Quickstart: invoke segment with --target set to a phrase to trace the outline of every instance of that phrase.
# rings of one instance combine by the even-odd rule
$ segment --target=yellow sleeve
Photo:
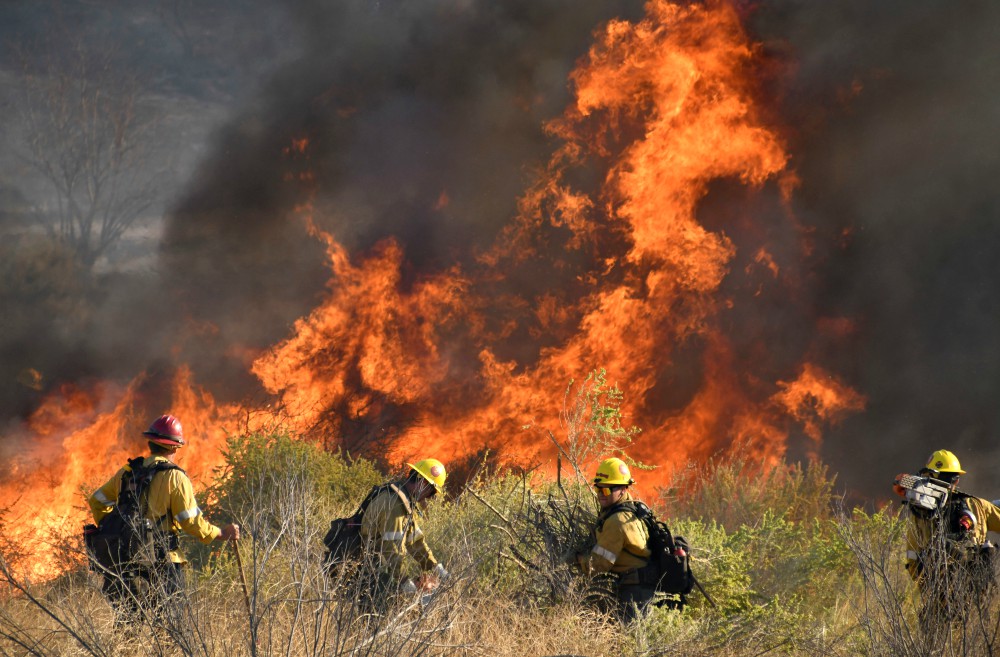
[[[98,525],[103,517],[110,513],[117,501],[120,489],[121,478],[125,468],[120,468],[115,475],[94,492],[88,499],[88,503],[95,521]]]
[[[1000,508],[990,502],[984,501],[986,509],[985,513],[986,517],[985,523],[988,531],[1000,532]]]
[[[429,570],[433,568],[437,565],[437,561],[425,540],[424,534],[414,519],[410,524],[409,539],[408,547],[414,558],[423,570]]]
[[[406,552],[406,540],[409,517],[402,505],[396,498],[396,494],[389,489],[378,494],[363,514],[361,534],[366,537],[377,554],[380,561],[379,570],[399,571]]]
[[[964,500],[966,508],[972,516],[973,522],[972,539],[977,544],[986,543],[988,531],[1000,532],[1000,509],[990,502],[980,498],[968,497]]]
[[[911,517],[906,537],[906,552],[905,567],[912,580],[920,583],[922,575],[921,554],[930,541],[933,528],[931,521],[915,517]]]
[[[606,518],[600,529],[596,534],[596,542],[588,556],[584,555],[589,561],[588,567],[584,567],[585,572],[607,572],[612,571],[625,544],[626,537],[623,528],[622,515],[619,511]]]
[[[177,470],[171,470],[167,472],[170,510],[176,526],[186,533],[206,544],[210,543],[221,535],[221,529],[206,520],[198,506],[190,479],[183,473]]]
[[[983,534],[985,540],[985,531],[1000,532],[1000,508],[989,501],[977,498],[971,498],[969,502],[973,502],[973,508],[978,517],[977,521],[985,530]]]

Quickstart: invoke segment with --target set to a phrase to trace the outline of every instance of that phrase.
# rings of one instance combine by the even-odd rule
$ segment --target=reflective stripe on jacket
[[[394,485],[380,492],[369,504],[362,518],[361,535],[375,552],[379,561],[379,570],[397,575],[402,567],[403,559],[407,553],[411,554],[423,570],[428,570],[437,565],[437,561],[426,542],[409,499],[401,485]]]
[[[651,552],[648,548],[649,534],[645,524],[631,509],[616,509],[612,508],[602,512],[598,518],[595,530],[595,543],[590,552],[578,556],[581,569],[588,573],[610,572],[619,574],[634,571],[646,565]],[[623,497],[622,502],[633,500],[626,491]]]
[[[179,470],[174,469],[156,473],[149,485],[147,518],[154,521],[163,518],[160,529],[176,534],[182,531],[206,544],[211,542],[221,534],[221,529],[205,520],[197,504],[191,482],[187,475]],[[129,466],[125,466],[87,499],[96,523],[112,510],[118,498],[122,476]],[[162,456],[149,456],[143,459],[143,466],[148,467],[154,463],[170,461]],[[185,563],[186,559],[178,550],[167,553],[173,563]]]

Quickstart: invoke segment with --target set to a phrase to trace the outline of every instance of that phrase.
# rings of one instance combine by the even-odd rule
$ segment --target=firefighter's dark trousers
[[[600,611],[613,613],[622,624],[628,624],[644,616],[652,605],[655,595],[655,587],[641,582],[636,571],[621,575],[609,573],[601,573],[594,576],[591,582],[591,588],[586,600]]]
[[[618,605],[617,614],[623,624],[628,624],[645,615],[649,609],[655,595],[655,589],[651,586],[636,584],[623,584],[619,585],[617,593]]]
[[[102,587],[103,593],[114,609],[116,623],[131,623],[141,620],[144,612],[148,612],[151,620],[161,621],[169,606],[172,598],[184,589],[184,572],[181,564],[167,562],[151,568],[139,568],[118,572],[105,572]]]

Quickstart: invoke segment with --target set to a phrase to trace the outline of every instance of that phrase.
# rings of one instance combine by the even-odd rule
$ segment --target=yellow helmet
[[[948,473],[965,474],[965,471],[961,469],[961,465],[955,454],[948,450],[937,450],[930,456],[925,469],[933,470],[942,473]]]
[[[626,463],[621,459],[612,457],[605,460],[598,466],[597,472],[594,481],[594,485],[599,486],[626,486],[634,483],[634,479],[631,478],[630,471]]]
[[[416,464],[406,464],[426,480],[433,485],[438,492],[442,492],[447,475],[445,467],[439,460],[433,458],[429,458],[417,462]]]

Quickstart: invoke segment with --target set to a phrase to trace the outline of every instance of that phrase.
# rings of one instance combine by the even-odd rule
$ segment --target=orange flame
[[[431,452],[443,458],[469,455],[502,434],[506,454],[529,462],[552,451],[537,435],[514,431],[515,426],[533,422],[548,427],[559,415],[564,383],[599,365],[628,385],[629,411],[652,437],[635,445],[634,454],[644,460],[665,465],[660,444],[670,444],[671,463],[703,458],[737,439],[749,439],[764,460],[783,456],[790,418],[804,422],[806,434],[816,437],[820,422],[833,422],[863,402],[845,386],[830,382],[822,391],[812,379],[769,384],[786,392],[809,386],[811,399],[823,392],[823,412],[811,418],[800,403],[774,393],[775,405],[760,390],[767,382],[748,385],[735,373],[726,338],[715,325],[721,302],[716,296],[736,250],[728,237],[705,229],[696,218],[697,206],[711,181],[727,176],[754,187],[777,177],[782,193],[788,193],[787,158],[776,135],[759,121],[745,73],[755,54],[735,12],[727,4],[680,6],[663,1],[648,3],[648,17],[640,23],[610,22],[573,78],[577,86],[577,102],[548,128],[566,144],[556,152],[538,183],[521,198],[519,215],[473,272],[448,271],[424,278],[402,291],[403,252],[390,240],[354,265],[334,237],[325,234],[333,272],[329,297],[308,317],[296,324],[295,334],[257,361],[252,369],[292,415],[315,427],[332,408],[358,412],[378,398],[415,408],[419,417],[387,447],[397,459]],[[570,307],[559,307],[560,297],[549,293],[502,302],[528,308],[524,322],[490,320],[489,286],[522,263],[538,257],[547,228],[568,229],[564,250],[596,249],[604,270],[580,273],[585,293]],[[684,407],[667,413],[650,398],[676,344],[694,336],[705,340],[703,386]],[[541,349],[535,362],[504,360],[494,344],[524,329],[535,338],[573,322],[573,330],[562,340]],[[591,196],[575,190],[564,180],[567,172],[590,157],[612,159],[603,188]],[[474,372],[475,394],[447,400],[469,380],[455,373],[469,368],[448,355],[448,335],[480,346]],[[625,252],[603,251],[600,237],[622,235],[629,246]],[[776,278],[780,264],[763,248],[756,257]],[[638,124],[642,136],[629,142],[621,135]]]
[[[69,385],[47,399],[29,418],[24,429],[31,438],[18,440],[22,450],[7,462],[7,474],[0,483],[0,507],[9,510],[4,524],[5,540],[32,559],[21,562],[23,574],[31,579],[45,579],[59,574],[76,557],[61,552],[61,546],[66,540],[80,533],[81,526],[90,520],[85,498],[129,459],[144,451],[146,439],[140,434],[150,420],[145,415],[137,417],[137,390],[145,378],[139,375],[124,391],[103,383],[88,392]],[[227,434],[254,428],[274,419],[256,416],[252,425],[241,407],[216,404],[211,394],[193,385],[188,368],[181,367],[174,378],[171,411],[181,417],[189,444],[179,451],[176,461],[195,481],[204,480],[221,461],[220,450]]]
[[[708,457],[736,441],[747,444],[763,463],[779,461],[796,424],[818,447],[823,427],[863,408],[863,398],[833,376],[807,361],[784,380],[744,369],[722,327],[721,317],[742,302],[719,293],[738,249],[726,234],[706,228],[697,218],[698,207],[714,180],[738,181],[751,191],[772,183],[787,200],[796,181],[779,138],[760,118],[751,74],[759,55],[731,5],[721,2],[678,5],[666,0],[650,0],[643,21],[610,21],[573,74],[576,101],[546,129],[563,142],[533,186],[520,198],[518,215],[474,266],[410,276],[405,251],[391,238],[364,254],[349,254],[336,238],[308,222],[313,235],[326,244],[332,274],[322,303],[295,324],[291,336],[255,358],[250,367],[275,404],[256,410],[218,404],[179,367],[170,407],[195,439],[182,452],[182,467],[202,478],[221,460],[218,449],[228,432],[278,425],[314,439],[354,448],[380,449],[393,462],[430,455],[446,461],[475,454],[485,445],[502,448],[505,458],[530,464],[553,456],[552,446],[526,423],[561,434],[558,425],[566,383],[600,366],[625,388],[627,421],[645,428],[629,454],[661,469],[642,475],[647,486],[667,482],[672,468]],[[35,446],[0,489],[0,506],[49,511],[12,524],[15,542],[26,542],[45,524],[60,523],[75,530],[85,515],[80,500],[139,446],[133,384],[121,392],[101,387],[89,393],[69,390],[43,404],[27,424]],[[784,262],[765,248],[752,258],[776,280]],[[574,170],[603,171],[597,190],[577,188]],[[285,154],[306,162],[308,138],[296,138]],[[36,560],[34,575],[51,574],[58,566],[54,555]],[[46,459],[53,485],[28,490]],[[692,377],[677,369],[675,359],[684,348],[690,354]],[[309,185],[315,177],[303,170],[288,178]],[[541,289],[538,270],[555,277],[549,289]],[[313,199],[303,197],[296,210],[309,216]],[[528,279],[540,290],[525,294],[518,281]],[[233,352],[248,361],[253,355],[233,346]],[[437,206],[448,205],[444,191]]]
[[[774,400],[784,408],[787,413],[801,422],[807,435],[818,444],[822,437],[822,424],[836,422],[850,412],[863,410],[865,401],[863,397],[817,366],[805,362],[797,379],[791,382],[777,382],[781,391],[774,395]]]

